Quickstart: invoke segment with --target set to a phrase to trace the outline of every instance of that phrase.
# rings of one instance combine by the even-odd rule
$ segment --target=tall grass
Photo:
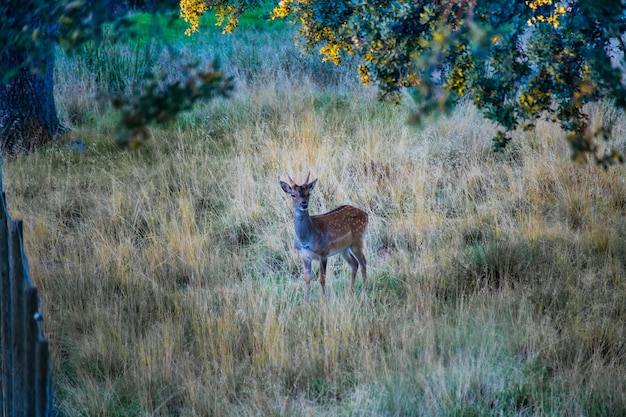
[[[33,276],[40,290],[53,357],[57,413],[68,416],[403,415],[568,415],[605,416],[626,414],[626,233],[624,168],[600,169],[571,163],[559,129],[542,123],[534,133],[522,133],[504,154],[492,154],[489,141],[495,130],[470,106],[463,106],[451,117],[434,120],[418,130],[406,124],[410,103],[395,107],[375,102],[373,91],[361,87],[351,72],[301,55],[293,46],[287,28],[264,29],[254,26],[227,38],[212,32],[174,42],[179,50],[208,62],[218,56],[224,69],[236,77],[237,91],[231,99],[204,103],[169,127],[152,130],[149,147],[134,153],[112,147],[115,114],[93,98],[108,85],[93,78],[85,56],[60,57],[56,80],[58,109],[73,130],[65,140],[80,137],[90,145],[87,154],[76,154],[62,144],[4,163],[7,198],[14,217],[25,219],[26,244]],[[291,207],[277,183],[287,172],[300,182],[308,171],[320,181],[312,197],[311,212],[319,213],[346,202],[369,211],[367,298],[348,297],[348,268],[339,260],[330,261],[330,302],[322,303],[320,287],[313,283],[310,305],[303,303],[300,259],[292,246]],[[616,134],[623,141],[626,121],[609,106],[597,106],[595,117],[617,117]],[[155,65],[167,68],[168,54],[162,54]],[[107,51],[129,57],[134,48]]]

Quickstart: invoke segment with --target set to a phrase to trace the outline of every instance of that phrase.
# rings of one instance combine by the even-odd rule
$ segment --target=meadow
[[[237,86],[231,97],[200,104],[168,126],[152,128],[146,145],[137,150],[120,150],[115,144],[116,113],[99,95],[104,91],[127,92],[145,70],[175,68],[171,51],[141,40],[89,48],[72,56],[58,55],[55,79],[59,116],[72,130],[47,150],[4,162],[4,182],[12,217],[23,219],[31,273],[39,289],[52,356],[56,412],[65,416],[626,416],[626,167],[604,170],[591,164],[573,164],[563,132],[554,124],[539,123],[535,132],[521,132],[503,153],[491,152],[491,138],[496,130],[468,104],[419,128],[409,125],[410,99],[398,106],[377,102],[374,89],[361,86],[352,61],[339,68],[295,49],[290,26],[251,21],[227,37],[209,26],[189,39],[183,35],[184,24],[163,33],[177,53],[209,63],[216,57]],[[324,304],[316,278],[311,284],[311,303],[303,303],[302,263],[294,247],[291,203],[278,184],[288,174],[301,183],[308,173],[319,180],[311,198],[311,213],[321,213],[341,204],[352,204],[369,212],[367,297],[348,296],[349,269],[342,259],[331,259],[327,281],[328,302]],[[616,145],[626,153],[626,119],[607,103],[590,108],[594,124],[615,120]],[[79,137],[90,146],[85,153],[76,153],[64,144]]]

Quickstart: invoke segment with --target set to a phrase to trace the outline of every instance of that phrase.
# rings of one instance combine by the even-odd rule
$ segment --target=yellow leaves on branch
[[[192,33],[197,31],[199,26],[199,20],[203,13],[207,11],[207,8],[203,0],[180,0],[180,17],[184,19],[189,25],[185,32],[186,36],[191,36]]]
[[[365,65],[361,64],[358,68],[358,74],[361,79],[363,86],[367,86],[371,84],[372,80],[370,76],[369,70]]]
[[[315,35],[316,40],[321,41],[326,41],[326,45],[322,46],[319,50],[320,54],[323,55],[322,61],[330,61],[337,65],[341,65],[341,51],[344,51],[351,55],[355,53],[354,52],[352,45],[340,39],[337,41],[335,32],[331,29],[327,27],[322,27]]]
[[[222,26],[228,17],[228,22],[224,28],[222,33],[232,33],[236,29],[238,22],[238,18],[234,17],[235,11],[235,7],[227,5],[229,6],[215,6],[215,15],[217,19],[215,25],[218,26]]]
[[[539,89],[534,89],[531,91],[520,94],[520,104],[522,109],[527,112],[532,113],[536,113],[542,111],[545,107],[546,103],[548,103],[550,99],[550,93]]]
[[[278,6],[273,9],[270,15],[271,19],[284,18],[288,16],[291,12],[292,10],[291,3],[293,3],[293,0],[281,0],[278,4]]]
[[[557,3],[552,0],[528,0],[524,2],[528,7],[535,11],[539,8],[543,6],[553,6],[551,13],[547,14],[540,14],[536,16],[531,17],[527,22],[529,26],[533,26],[539,23],[546,23],[552,25],[555,29],[559,27],[560,24],[559,19],[562,16],[569,10],[560,3]]]
[[[186,36],[192,36],[190,35],[198,30],[200,17],[208,10],[204,0],[180,0],[180,17],[184,19],[189,25],[185,32]],[[237,27],[237,18],[233,17],[235,14],[235,8],[229,5],[225,6],[215,6],[216,26],[223,26],[228,17],[228,22],[223,31],[226,33],[231,33]]]
[[[303,29],[300,29],[300,33],[307,33],[307,37],[311,38],[310,44],[317,42],[326,42],[318,51],[323,56],[322,61],[330,61],[337,65],[341,65],[341,52],[344,51],[350,54],[354,53],[352,46],[345,41],[336,39],[336,35],[331,28],[323,26],[318,27],[317,23],[313,25],[313,18],[310,11],[305,7],[312,0],[281,0],[270,14],[271,19],[285,18],[294,13],[298,16]]]
[[[465,68],[457,68],[451,72],[447,83],[447,87],[450,91],[454,91],[461,97],[465,96],[467,90],[468,74],[471,74],[472,68],[468,66],[463,67]]]
[[[353,55],[354,53],[352,46],[344,42],[338,41],[328,40],[327,45],[321,47],[319,51],[323,56],[322,61],[330,61],[337,65],[341,65],[341,51],[346,51],[349,55]]]
[[[323,56],[322,60],[325,61],[331,60],[335,65],[339,65],[341,63],[341,59],[340,55],[341,47],[339,43],[334,42],[330,42],[326,45],[321,47],[319,51]]]
[[[553,0],[534,0],[530,1],[525,2],[527,6],[534,10],[541,6],[547,5],[551,5],[553,2]]]

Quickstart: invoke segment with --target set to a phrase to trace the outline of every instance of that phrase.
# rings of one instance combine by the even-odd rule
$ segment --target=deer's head
[[[294,210],[308,211],[308,206],[310,195],[310,193],[313,189],[318,179],[313,180],[312,182],[308,182],[310,174],[308,174],[304,184],[302,185],[297,185],[288,174],[287,176],[289,180],[290,184],[280,181],[281,189],[292,197],[292,202]]]

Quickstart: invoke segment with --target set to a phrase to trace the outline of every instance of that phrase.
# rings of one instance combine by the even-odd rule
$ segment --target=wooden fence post
[[[13,397],[12,402],[13,414],[19,416],[24,415],[23,401],[25,392],[24,375],[23,370],[25,365],[24,350],[25,331],[24,326],[24,283],[23,269],[22,267],[20,245],[17,222],[9,221],[9,256],[11,288],[12,326],[13,333],[12,337],[13,361]]]
[[[50,392],[50,388],[49,355],[48,341],[41,338],[37,344],[36,359],[36,368],[37,372],[36,379],[36,417],[48,417],[47,410],[52,410],[52,393]]]
[[[0,271],[1,285],[0,292],[1,335],[1,351],[2,371],[1,375],[2,381],[2,389],[1,410],[3,416],[13,416],[12,402],[13,392],[12,333],[11,328],[12,322],[11,289],[9,271],[8,236],[7,217],[4,207],[4,192],[2,192],[0,202],[2,206],[0,210]],[[1,182],[1,170],[0,172],[0,184]]]
[[[39,340],[38,322],[35,319],[38,308],[38,296],[37,289],[32,286],[25,290],[24,305],[24,327],[25,331],[24,364],[24,380],[25,384],[24,405],[25,416],[35,416],[36,394],[36,371],[35,367],[36,357],[36,347]]]
[[[44,338],[39,309],[38,290],[33,286],[29,273],[28,261],[23,249],[23,221],[12,221],[7,209],[4,191],[0,196],[0,332],[1,341],[0,364],[0,411],[2,416],[13,417],[53,417],[49,349],[48,341]],[[2,191],[2,161],[0,157],[0,191]]]

